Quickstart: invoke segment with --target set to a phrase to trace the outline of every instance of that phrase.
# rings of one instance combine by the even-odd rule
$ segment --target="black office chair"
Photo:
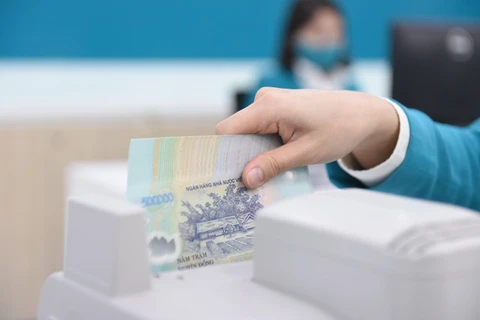
[[[235,104],[235,108],[233,113],[235,113],[241,110],[245,105],[245,100],[246,100],[248,96],[248,92],[244,90],[239,90],[235,92],[234,98]]]

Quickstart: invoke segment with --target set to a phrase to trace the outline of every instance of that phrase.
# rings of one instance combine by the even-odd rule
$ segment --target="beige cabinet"
[[[63,231],[64,221],[64,172],[67,165],[75,161],[86,161],[127,159],[129,139],[139,137],[213,134],[215,124],[219,119],[146,120],[141,118],[133,119],[118,118],[105,121],[72,120],[53,123],[4,125],[0,127],[0,320],[34,319],[42,283],[49,274],[62,268]]]

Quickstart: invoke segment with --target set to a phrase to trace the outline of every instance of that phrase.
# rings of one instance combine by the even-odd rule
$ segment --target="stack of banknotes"
[[[298,168],[283,173],[256,190],[247,190],[242,183],[241,175],[246,164],[257,155],[282,145],[279,137],[274,135],[239,135],[227,136],[170,137],[132,140],[129,152],[129,167],[127,195],[129,200],[144,207],[146,215],[146,227],[153,272],[156,273],[173,270],[181,270],[251,259],[253,250],[253,236],[257,211],[270,204],[291,197],[312,192],[312,188],[306,167]]]

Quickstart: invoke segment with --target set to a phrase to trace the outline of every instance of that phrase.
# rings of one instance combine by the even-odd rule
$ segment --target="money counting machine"
[[[258,319],[373,320],[480,319],[480,219],[475,212],[462,208],[358,190],[336,190],[304,196],[273,205],[259,212],[256,221],[254,261],[206,267],[187,271],[164,273],[157,277],[151,277],[141,209],[119,200],[94,196],[71,199],[67,219],[64,270],[49,277],[43,286],[39,308],[38,320],[79,320],[108,319],[119,320],[212,319],[247,320]]]

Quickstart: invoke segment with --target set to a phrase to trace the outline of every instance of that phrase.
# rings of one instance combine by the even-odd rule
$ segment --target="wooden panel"
[[[132,119],[127,121],[119,120],[107,124],[90,122],[43,126],[0,128],[0,239],[1,243],[0,250],[0,320],[34,319],[41,285],[48,275],[62,269],[62,261],[64,216],[65,168],[74,161],[89,161],[126,159],[130,138],[141,137],[212,134],[216,120],[204,121],[144,121],[144,119]]]

